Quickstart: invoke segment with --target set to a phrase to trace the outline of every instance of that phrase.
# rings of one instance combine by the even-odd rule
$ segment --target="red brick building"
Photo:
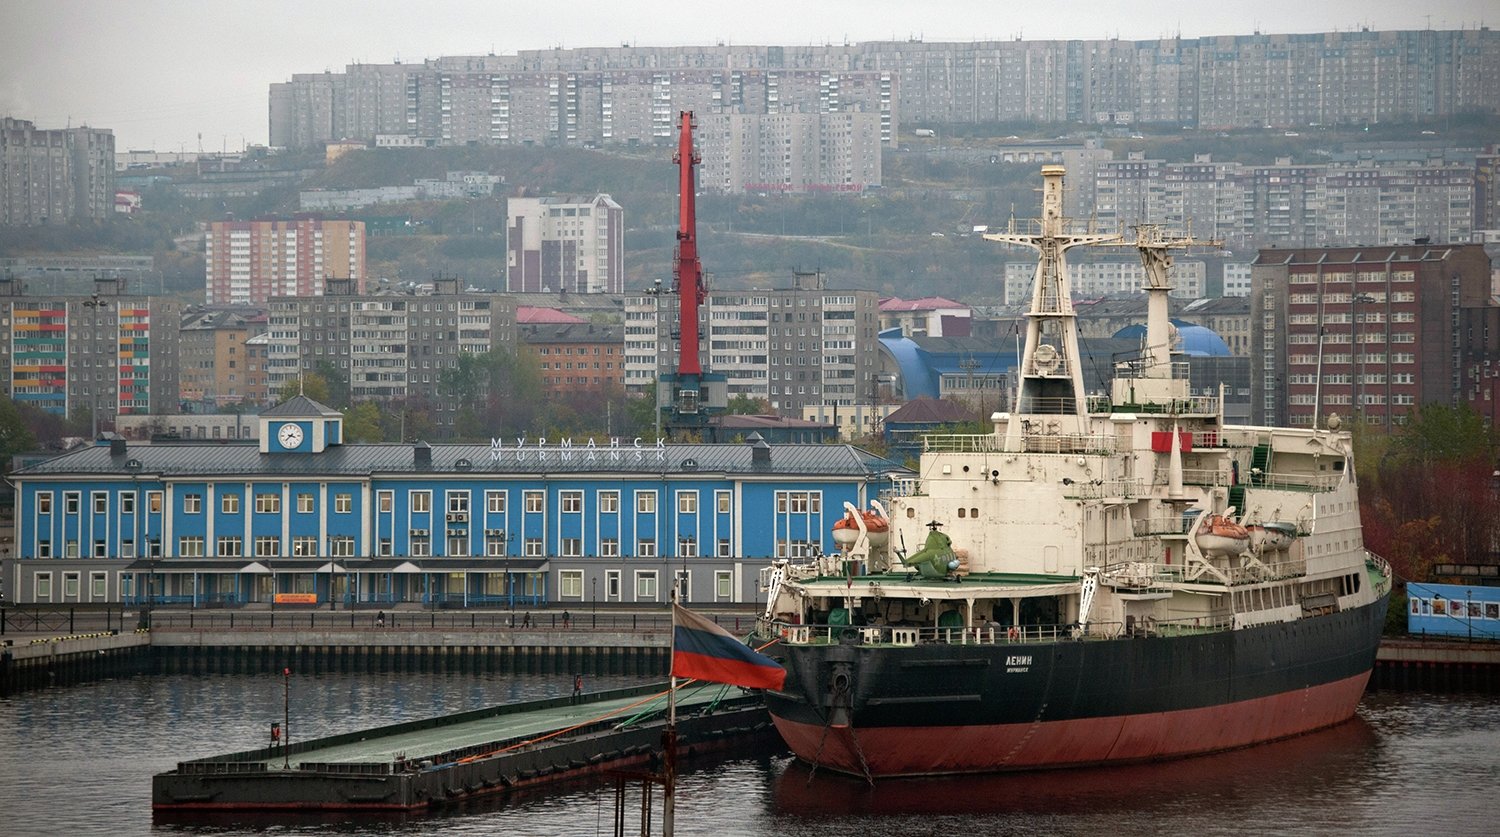
[[[553,324],[534,324],[520,327],[521,340],[537,355],[545,388],[552,393],[608,390],[623,387],[624,352],[623,329],[617,325],[598,325],[590,323],[557,323]]]

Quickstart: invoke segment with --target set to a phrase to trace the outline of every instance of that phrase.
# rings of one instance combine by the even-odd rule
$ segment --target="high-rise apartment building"
[[[460,353],[482,353],[498,348],[514,351],[516,344],[515,302],[508,295],[463,292],[457,279],[437,279],[431,294],[356,293],[348,282],[333,282],[324,295],[275,298],[268,303],[267,387],[274,394],[306,372],[329,366],[348,381],[351,400],[393,403],[420,403],[427,407],[440,433],[451,432],[457,406],[439,394],[443,371],[455,367]]]
[[[114,213],[114,138],[111,130],[89,128],[37,129],[32,122],[5,117],[0,119],[0,226],[28,226],[66,223],[79,220],[105,220]]]
[[[828,289],[823,273],[797,273],[790,288],[710,292],[700,311],[700,356],[706,359],[706,371],[726,376],[728,397],[746,396],[765,400],[782,415],[801,416],[803,406],[872,404],[879,362],[879,299],[874,291]],[[678,312],[675,295],[627,296],[625,306],[625,381],[627,393],[646,394],[661,375],[676,371],[680,354],[675,339]]]
[[[571,200],[560,198],[509,198],[507,205],[506,243],[506,289],[512,292],[622,293],[624,286],[624,210],[609,195],[601,194],[591,199]]]
[[[702,159],[698,183],[701,190],[727,192],[782,192],[787,191],[858,192],[882,185],[880,115],[866,112],[843,112],[839,113],[713,114],[697,117],[696,143]]]
[[[27,294],[19,281],[0,281],[0,388],[12,399],[58,415],[73,417],[85,411],[97,418],[99,429],[108,429],[117,415],[178,412],[179,406],[179,339],[181,304],[161,298],[126,294],[118,282],[104,280],[96,283],[97,292],[89,296],[55,296]]]
[[[206,301],[209,305],[259,305],[277,296],[311,296],[323,293],[326,279],[349,279],[362,291],[365,279],[365,230],[363,221],[298,218],[211,222],[205,241]]]
[[[701,115],[859,112],[879,114],[882,143],[899,142],[899,124],[1030,122],[1116,123],[1145,122],[1212,129],[1349,125],[1428,120],[1459,114],[1500,112],[1500,31],[1481,27],[1461,30],[1348,31],[1286,34],[1260,33],[1197,38],[927,42],[912,40],[797,46],[623,47],[526,50],[513,55],[449,56],[417,64],[349,65],[343,73],[303,74],[271,87],[271,144],[300,147],[346,136],[371,141],[379,132],[441,138],[444,143],[641,144],[670,141],[674,113],[689,109]]]
[[[1490,306],[1490,261],[1481,245],[1421,244],[1403,246],[1319,249],[1263,249],[1252,267],[1252,408],[1258,424],[1312,426],[1316,413],[1320,423],[1330,414],[1385,427],[1403,423],[1410,410],[1427,403],[1455,405],[1464,397],[1464,349],[1468,329]]]

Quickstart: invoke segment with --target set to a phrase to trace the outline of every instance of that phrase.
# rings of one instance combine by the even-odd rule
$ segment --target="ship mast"
[[[1037,233],[1019,233],[1013,219],[1008,232],[983,235],[986,240],[1031,247],[1039,252],[1027,325],[1026,340],[1018,368],[1018,383],[1013,415],[1006,434],[1016,440],[1027,427],[1032,432],[1053,432],[1085,436],[1088,432],[1088,413],[1082,374],[1075,313],[1071,300],[1071,286],[1064,254],[1070,247],[1116,242],[1121,236],[1101,234],[1079,228],[1063,215],[1063,184],[1065,168],[1057,165],[1042,166],[1043,186],[1042,219],[1030,223]]]

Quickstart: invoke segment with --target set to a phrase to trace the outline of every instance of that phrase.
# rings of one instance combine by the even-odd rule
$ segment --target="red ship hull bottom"
[[[780,734],[798,757],[817,766],[861,776],[907,776],[1002,771],[1158,760],[1217,752],[1285,738],[1332,726],[1351,718],[1370,676],[1368,671],[1346,679],[1271,696],[1210,707],[1143,714],[988,726],[918,726],[871,728],[827,727],[772,717]]]

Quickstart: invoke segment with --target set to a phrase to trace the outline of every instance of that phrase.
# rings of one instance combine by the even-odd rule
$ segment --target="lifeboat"
[[[1206,517],[1199,526],[1194,541],[1205,555],[1236,555],[1246,550],[1250,542],[1250,534],[1246,527],[1236,523],[1222,515],[1214,514]]]
[[[1286,549],[1296,537],[1296,529],[1295,524],[1284,522],[1267,522],[1244,527],[1248,530],[1251,547],[1257,551]]]
[[[860,512],[871,546],[883,546],[888,542],[889,522],[886,518],[871,510]],[[832,536],[835,543],[842,547],[853,545],[858,539],[860,531],[858,523],[854,517],[855,512],[846,511],[845,515],[833,525]]]

